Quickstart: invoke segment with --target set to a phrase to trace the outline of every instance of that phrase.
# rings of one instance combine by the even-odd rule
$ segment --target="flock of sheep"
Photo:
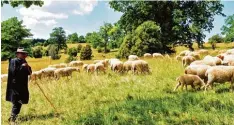
[[[226,51],[219,51],[218,55],[214,57],[210,56],[208,50],[201,49],[203,50],[191,51],[186,50],[182,52],[174,58],[177,60],[182,61],[182,66],[185,67],[184,75],[179,76],[176,80],[178,83],[175,88],[174,91],[180,86],[184,87],[185,85],[187,91],[187,85],[191,85],[195,90],[198,85],[198,89],[205,87],[205,91],[209,87],[213,88],[213,82],[221,83],[226,82],[231,82],[231,87],[233,91],[234,75],[234,49],[230,49]],[[61,77],[71,77],[73,72],[81,72],[81,71],[89,73],[97,73],[97,74],[101,72],[105,73],[108,68],[114,72],[119,73],[125,73],[130,71],[134,74],[141,74],[145,73],[150,74],[150,69],[148,64],[145,60],[139,59],[139,57],[135,55],[130,55],[127,61],[123,62],[116,58],[107,59],[101,60],[94,60],[92,64],[85,64],[81,61],[73,61],[67,64],[65,63],[50,65],[46,68],[33,72],[29,79],[33,81],[39,80],[43,78],[54,78],[57,80]],[[145,53],[143,58],[170,58],[169,54],[163,55],[159,53],[155,53],[151,54],[149,53]],[[1,77],[3,82],[7,80],[7,74],[2,74]],[[205,56],[202,60],[201,56]]]
[[[178,83],[175,88],[174,91],[180,86],[184,87],[185,86],[187,91],[187,85],[191,85],[192,88],[196,89],[196,86],[198,86],[198,89],[203,88],[205,87],[205,91],[209,87],[213,89],[213,84],[214,82],[219,83],[230,82],[231,84],[230,88],[232,92],[233,91],[234,77],[234,49],[230,49],[226,51],[220,51],[218,55],[214,57],[210,56],[207,50],[201,50],[193,52],[186,50],[187,51],[183,51],[175,58],[178,60],[182,60],[182,63],[183,67],[186,67],[184,72],[185,74],[178,77],[176,80]],[[202,55],[206,55],[203,59],[199,59]]]

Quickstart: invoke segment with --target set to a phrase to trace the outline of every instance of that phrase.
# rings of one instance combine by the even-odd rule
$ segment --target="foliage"
[[[78,59],[76,57],[68,55],[70,56],[66,58],[65,63],[68,63],[72,61],[76,61]]]
[[[28,8],[32,5],[39,6],[41,7],[44,3],[42,0],[30,1],[25,1],[11,0],[1,0],[1,6],[3,6],[5,4],[9,4],[14,8],[20,6],[18,5],[22,5],[27,8]]]
[[[0,59],[5,60],[8,58],[12,58],[15,57],[15,51],[16,51],[18,47],[23,47],[27,50],[28,49],[29,51],[31,46],[28,40],[24,41],[23,40],[23,39],[28,37],[32,36],[29,29],[28,29],[23,25],[23,21],[19,21],[16,16],[12,18],[7,19],[9,20],[3,21],[1,23],[1,52],[5,52],[3,53],[4,55],[0,57],[2,58]],[[7,53],[8,55],[5,54]]]
[[[102,44],[102,39],[99,33],[95,32],[92,33],[88,34],[90,35],[86,35],[86,41],[87,43],[91,43],[91,44],[93,48],[97,48],[98,46],[103,47],[104,47],[103,42]]]
[[[50,33],[49,43],[56,45],[58,51],[61,49],[67,48],[66,41],[66,34],[63,28],[61,27],[57,27],[53,29],[52,33]]]
[[[109,30],[108,34],[110,37],[110,41],[108,46],[113,49],[115,48],[119,48],[123,41],[124,35],[124,30],[120,28],[121,27],[117,24],[114,25],[116,26],[114,26]]]
[[[224,42],[224,41],[223,37],[218,34],[217,34],[215,35],[214,35],[208,39],[208,42],[212,44],[213,43],[219,43]]]
[[[112,28],[112,25],[109,23],[104,23],[104,25],[100,27],[99,31],[100,35],[101,36],[103,40],[104,52],[105,54],[107,51],[107,46],[109,42],[110,37],[109,33]]]
[[[233,42],[234,40],[234,14],[230,16],[228,16],[225,20],[225,25],[221,28],[223,36],[224,34],[225,36],[225,42]]]
[[[79,43],[85,43],[86,41],[85,42],[85,38],[82,34],[80,37],[79,35]]]
[[[161,41],[163,46],[163,50],[168,53],[172,52],[170,46],[179,42],[183,44],[191,44],[194,39],[200,44],[202,44],[202,40],[205,36],[203,31],[210,31],[213,27],[213,21],[215,15],[224,15],[222,12],[223,5],[218,1],[110,1],[109,3],[111,7],[116,11],[122,12],[123,14],[118,22],[120,27],[124,29],[126,33],[134,31],[136,28],[144,22],[150,20],[155,22],[161,29],[161,36],[159,41]]]
[[[42,58],[43,54],[43,50],[42,46],[36,46],[38,47],[34,48],[32,54],[34,58]]]
[[[77,33],[73,33],[73,34],[68,35],[67,41],[70,43],[78,43],[79,41],[78,34]]]
[[[92,50],[90,45],[87,45],[81,49],[80,58],[80,60],[91,60],[92,56]]]
[[[50,59],[55,60],[60,59],[61,55],[58,54],[59,51],[56,45],[52,44],[50,46],[49,44],[48,51],[48,55],[52,58]]]
[[[80,44],[78,44],[77,47],[77,51],[79,54],[82,48],[82,45]]]
[[[76,47],[71,47],[73,48],[69,48],[68,51],[68,55],[71,56],[76,57],[78,52]]]
[[[102,48],[98,46],[97,49],[98,53],[101,53],[102,52]]]
[[[124,38],[123,42],[120,47],[117,57],[124,58],[126,58],[126,60],[131,53],[131,49],[134,44],[132,41],[132,39],[133,35],[130,33],[128,33]]]

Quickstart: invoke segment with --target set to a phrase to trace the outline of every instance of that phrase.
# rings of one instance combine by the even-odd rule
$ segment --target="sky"
[[[65,30],[67,35],[76,32],[80,35],[84,35],[89,32],[98,31],[100,26],[104,25],[104,22],[113,23],[117,22],[120,18],[122,14],[111,9],[107,1],[86,0],[84,1],[58,1],[46,0],[42,8],[34,5],[28,8],[21,6],[14,8],[9,5],[4,5],[1,9],[1,21],[7,20],[12,17],[18,17],[18,19],[23,20],[23,24],[28,28],[31,29],[31,33],[34,35],[33,38],[42,38],[46,39],[49,38],[49,35],[54,27],[63,27]],[[205,41],[207,41],[209,37],[216,34],[220,34],[222,30],[220,30],[224,23],[226,17],[219,16],[215,16],[214,23],[213,21],[214,27],[211,32],[205,32],[206,36]],[[228,16],[234,14],[234,1],[224,1],[220,2],[224,5],[223,13]]]

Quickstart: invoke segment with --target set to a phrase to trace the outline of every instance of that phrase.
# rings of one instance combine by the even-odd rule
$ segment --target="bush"
[[[53,60],[60,59],[61,57],[62,56],[58,54],[58,50],[56,46],[54,45],[50,45],[48,48],[48,55],[51,56],[52,61]]]
[[[110,48],[106,48],[106,53],[109,53],[110,52]],[[104,53],[104,48],[103,51]]]
[[[76,61],[77,59],[77,58],[73,56],[68,56],[70,57],[66,58],[65,63],[68,63],[72,61]]]
[[[76,57],[77,55],[77,49],[74,47],[70,48],[68,50],[68,55],[71,56]]]
[[[43,54],[43,48],[40,46],[36,47],[34,50],[33,48],[32,56],[35,58],[42,58]]]
[[[90,45],[87,45],[81,49],[80,58],[80,60],[91,60],[92,56],[92,50]]]
[[[80,44],[78,44],[77,49],[77,51],[79,54],[82,48],[82,45]]]
[[[48,49],[44,49],[43,52],[43,56],[49,56],[48,51]]]
[[[98,53],[101,53],[102,51],[102,49],[99,45],[97,48]]]

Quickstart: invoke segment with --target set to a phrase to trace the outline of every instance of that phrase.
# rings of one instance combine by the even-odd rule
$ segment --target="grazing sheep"
[[[91,73],[95,71],[95,64],[89,64],[87,67],[87,72],[90,73]]]
[[[8,74],[1,74],[1,82],[7,82],[8,76]]]
[[[106,60],[94,60],[94,64],[99,63],[101,63],[105,66],[103,67],[108,67],[108,59],[104,59]]]
[[[95,64],[103,60],[94,60],[93,63]]]
[[[64,68],[57,69],[54,71],[54,75],[56,79],[59,79],[61,77],[67,76],[67,78],[70,76],[72,76],[72,72],[76,71],[79,72],[80,72],[80,69],[78,68],[71,67],[68,67]]]
[[[150,73],[149,67],[147,62],[143,60],[137,60],[132,62],[132,66],[131,69],[134,74],[137,73]]]
[[[185,51],[181,51],[179,55],[180,56],[184,56],[188,54],[189,53],[191,52],[188,50],[183,50]]]
[[[144,56],[144,58],[152,58],[152,55],[149,53],[145,53]]]
[[[84,64],[82,67],[83,72],[84,71],[87,71],[87,68],[89,64]]]
[[[39,71],[32,72],[31,77],[30,75],[30,80],[33,81],[34,81],[38,80],[42,78],[42,74],[43,74],[41,70]]]
[[[70,67],[75,67],[82,66],[84,63],[81,61],[71,61],[69,64]]]
[[[198,86],[199,89],[204,86],[205,86],[205,83],[204,82],[199,76],[190,74],[185,74],[180,76],[175,80],[178,82],[175,88],[174,89],[175,92],[177,90],[179,86],[182,86],[182,90],[183,90],[184,85],[187,91],[187,85],[192,85],[190,86],[194,89],[196,89],[195,86]]]
[[[67,67],[67,64],[65,63],[60,63],[59,65],[60,67],[58,68],[63,68]]]
[[[129,61],[139,60],[139,57],[136,55],[129,55],[128,58]]]
[[[193,62],[189,65],[203,65],[216,66],[216,63],[215,62],[211,60],[212,61],[199,60],[197,60]]]
[[[94,69],[97,73],[101,71],[105,73],[106,68],[105,68],[103,63],[100,62],[95,64],[95,69]]]
[[[229,55],[233,55],[234,53],[234,49],[230,49],[225,52],[225,53]]]
[[[184,56],[182,59],[182,66],[184,67],[188,65],[189,65],[196,60],[193,56]]]
[[[153,57],[156,58],[163,58],[163,55],[160,53],[153,53]]]
[[[196,52],[191,52],[186,55],[187,56],[192,56],[197,60],[201,59],[200,58],[200,54]]]
[[[232,64],[233,61],[234,63],[234,55],[224,55],[223,58],[223,62],[224,66],[226,64],[230,65],[228,64]]]
[[[55,72],[56,68],[46,68],[39,71],[43,72],[42,73],[42,76],[40,77],[45,78],[49,78],[54,77],[54,70]]]
[[[52,64],[54,65],[49,65],[48,68],[60,68],[60,64]]]
[[[174,58],[178,61],[182,61],[183,56],[180,56],[178,55]]]
[[[213,57],[209,55],[205,56],[203,60],[209,62],[209,61],[213,62],[217,65],[221,65],[222,64],[222,60],[221,59],[217,57]]]
[[[208,68],[212,67],[208,65],[191,65],[185,68],[185,74],[189,74],[198,75],[202,80],[203,78],[206,83],[207,80],[207,76],[206,78],[205,74]]]
[[[213,67],[212,67],[207,70],[205,75],[206,75],[207,78],[208,76],[208,81],[206,86],[205,89],[206,90],[209,85],[213,90],[213,83],[215,82],[219,83],[230,82],[231,84],[230,88],[231,90],[232,91],[233,91],[234,77],[234,66],[215,66]]]
[[[110,66],[111,66],[113,62],[117,61],[121,61],[119,59],[115,58],[110,58],[112,59],[108,59],[110,60],[108,61]]]
[[[202,55],[208,55],[209,53],[209,51],[204,49],[200,49],[199,51],[198,49],[198,53]]]
[[[124,61],[123,68],[126,73],[127,72],[131,70],[132,64],[133,61],[126,61],[125,63]]]
[[[115,72],[122,72],[123,70],[123,62],[119,61],[113,61],[111,66],[111,70]]]

